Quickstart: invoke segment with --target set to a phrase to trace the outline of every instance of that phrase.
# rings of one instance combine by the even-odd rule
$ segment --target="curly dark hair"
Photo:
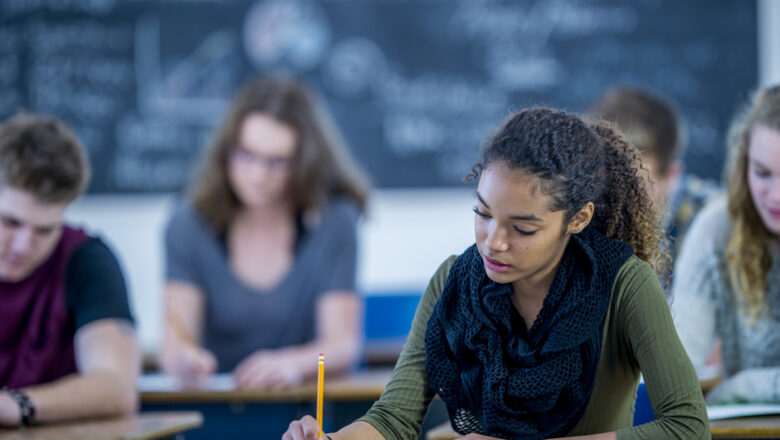
[[[522,170],[534,177],[538,188],[551,198],[551,211],[564,210],[566,214],[563,228],[586,203],[593,202],[595,210],[590,224],[606,236],[628,243],[633,247],[635,255],[650,264],[664,281],[664,287],[668,290],[671,259],[667,251],[665,234],[646,188],[645,179],[649,179],[648,171],[642,164],[640,152],[617,130],[604,121],[589,124],[575,114],[543,108],[534,108],[521,111],[510,116],[495,135],[488,139],[480,158],[465,180],[476,180],[491,163],[502,163],[513,169]]]

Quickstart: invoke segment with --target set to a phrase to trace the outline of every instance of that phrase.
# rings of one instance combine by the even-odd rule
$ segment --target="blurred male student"
[[[614,87],[604,92],[592,106],[591,112],[615,124],[641,152],[652,181],[649,186],[650,193],[664,221],[668,237],[671,241],[670,254],[674,258],[679,251],[683,238],[696,213],[710,200],[722,191],[716,184],[684,172],[684,166],[680,160],[684,149],[683,130],[675,105],[668,99],[650,91],[632,87]]]
[[[63,213],[67,206],[85,190],[89,176],[89,167],[84,150],[73,134],[63,123],[50,118],[31,114],[20,114],[0,125],[0,387],[0,426],[23,426],[33,423],[135,412],[137,405],[135,384],[139,363],[139,348],[128,304],[125,282],[116,258],[102,241],[78,229],[63,224]]]

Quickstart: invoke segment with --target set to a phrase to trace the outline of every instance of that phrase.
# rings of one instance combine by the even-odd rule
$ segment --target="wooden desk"
[[[187,440],[209,440],[217,438],[280,438],[291,421],[315,413],[316,383],[310,383],[289,389],[276,391],[246,390],[234,390],[229,380],[211,381],[212,388],[186,389],[173,386],[162,386],[157,389],[145,387],[142,380],[140,388],[140,398],[143,411],[198,411],[204,415],[205,424],[200,428],[187,433]],[[360,370],[342,377],[326,378],[325,391],[324,423],[327,429],[335,430],[362,416],[380,396],[391,376],[392,368]]]
[[[712,438],[727,439],[780,439],[780,415],[776,416],[761,416],[719,420],[710,422]],[[429,431],[426,437],[427,440],[453,440],[460,437],[452,428],[449,421]]]
[[[780,415],[772,416],[761,416],[719,420],[715,421],[710,421],[711,432],[713,438],[748,439],[753,439],[757,438],[766,439],[780,439]]]
[[[148,440],[168,438],[188,430],[201,426],[203,422],[202,415],[196,412],[164,412],[162,413],[145,413],[118,419],[99,419],[38,426],[22,430],[14,429],[0,429],[0,440],[131,440]]]
[[[287,402],[285,403],[312,401],[316,398],[316,383],[313,382],[287,389],[274,391],[196,388],[184,388],[163,390],[146,388],[142,384],[140,390],[140,397],[142,404],[173,403],[235,402]],[[360,370],[342,377],[326,378],[324,392],[326,401],[334,401],[377,400],[384,390],[392,374],[392,368]]]

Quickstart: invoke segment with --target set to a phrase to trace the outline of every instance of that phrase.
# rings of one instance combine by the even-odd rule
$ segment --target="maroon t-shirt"
[[[51,255],[25,279],[17,282],[0,282],[0,385],[18,388],[52,381],[77,371],[74,349],[74,336],[77,329],[97,319],[112,317],[128,319],[132,322],[127,301],[126,287],[116,259],[109,249],[97,238],[92,238],[83,231],[65,226],[59,241]]]

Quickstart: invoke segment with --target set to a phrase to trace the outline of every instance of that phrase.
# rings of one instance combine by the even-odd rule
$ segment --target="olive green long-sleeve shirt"
[[[568,435],[572,436],[617,431],[619,440],[638,439],[708,439],[710,434],[705,404],[696,374],[677,336],[663,291],[651,267],[636,257],[631,257],[619,271],[613,286],[604,326],[602,349],[593,391],[582,419]],[[417,309],[409,336],[385,392],[361,420],[372,425],[388,440],[411,440],[418,438],[421,424],[434,393],[429,389],[426,375],[424,337],[428,321],[443,289],[449,271],[456,257],[452,256],[441,265],[431,280]],[[642,372],[656,417],[655,421],[632,428],[633,410],[640,373]]]

